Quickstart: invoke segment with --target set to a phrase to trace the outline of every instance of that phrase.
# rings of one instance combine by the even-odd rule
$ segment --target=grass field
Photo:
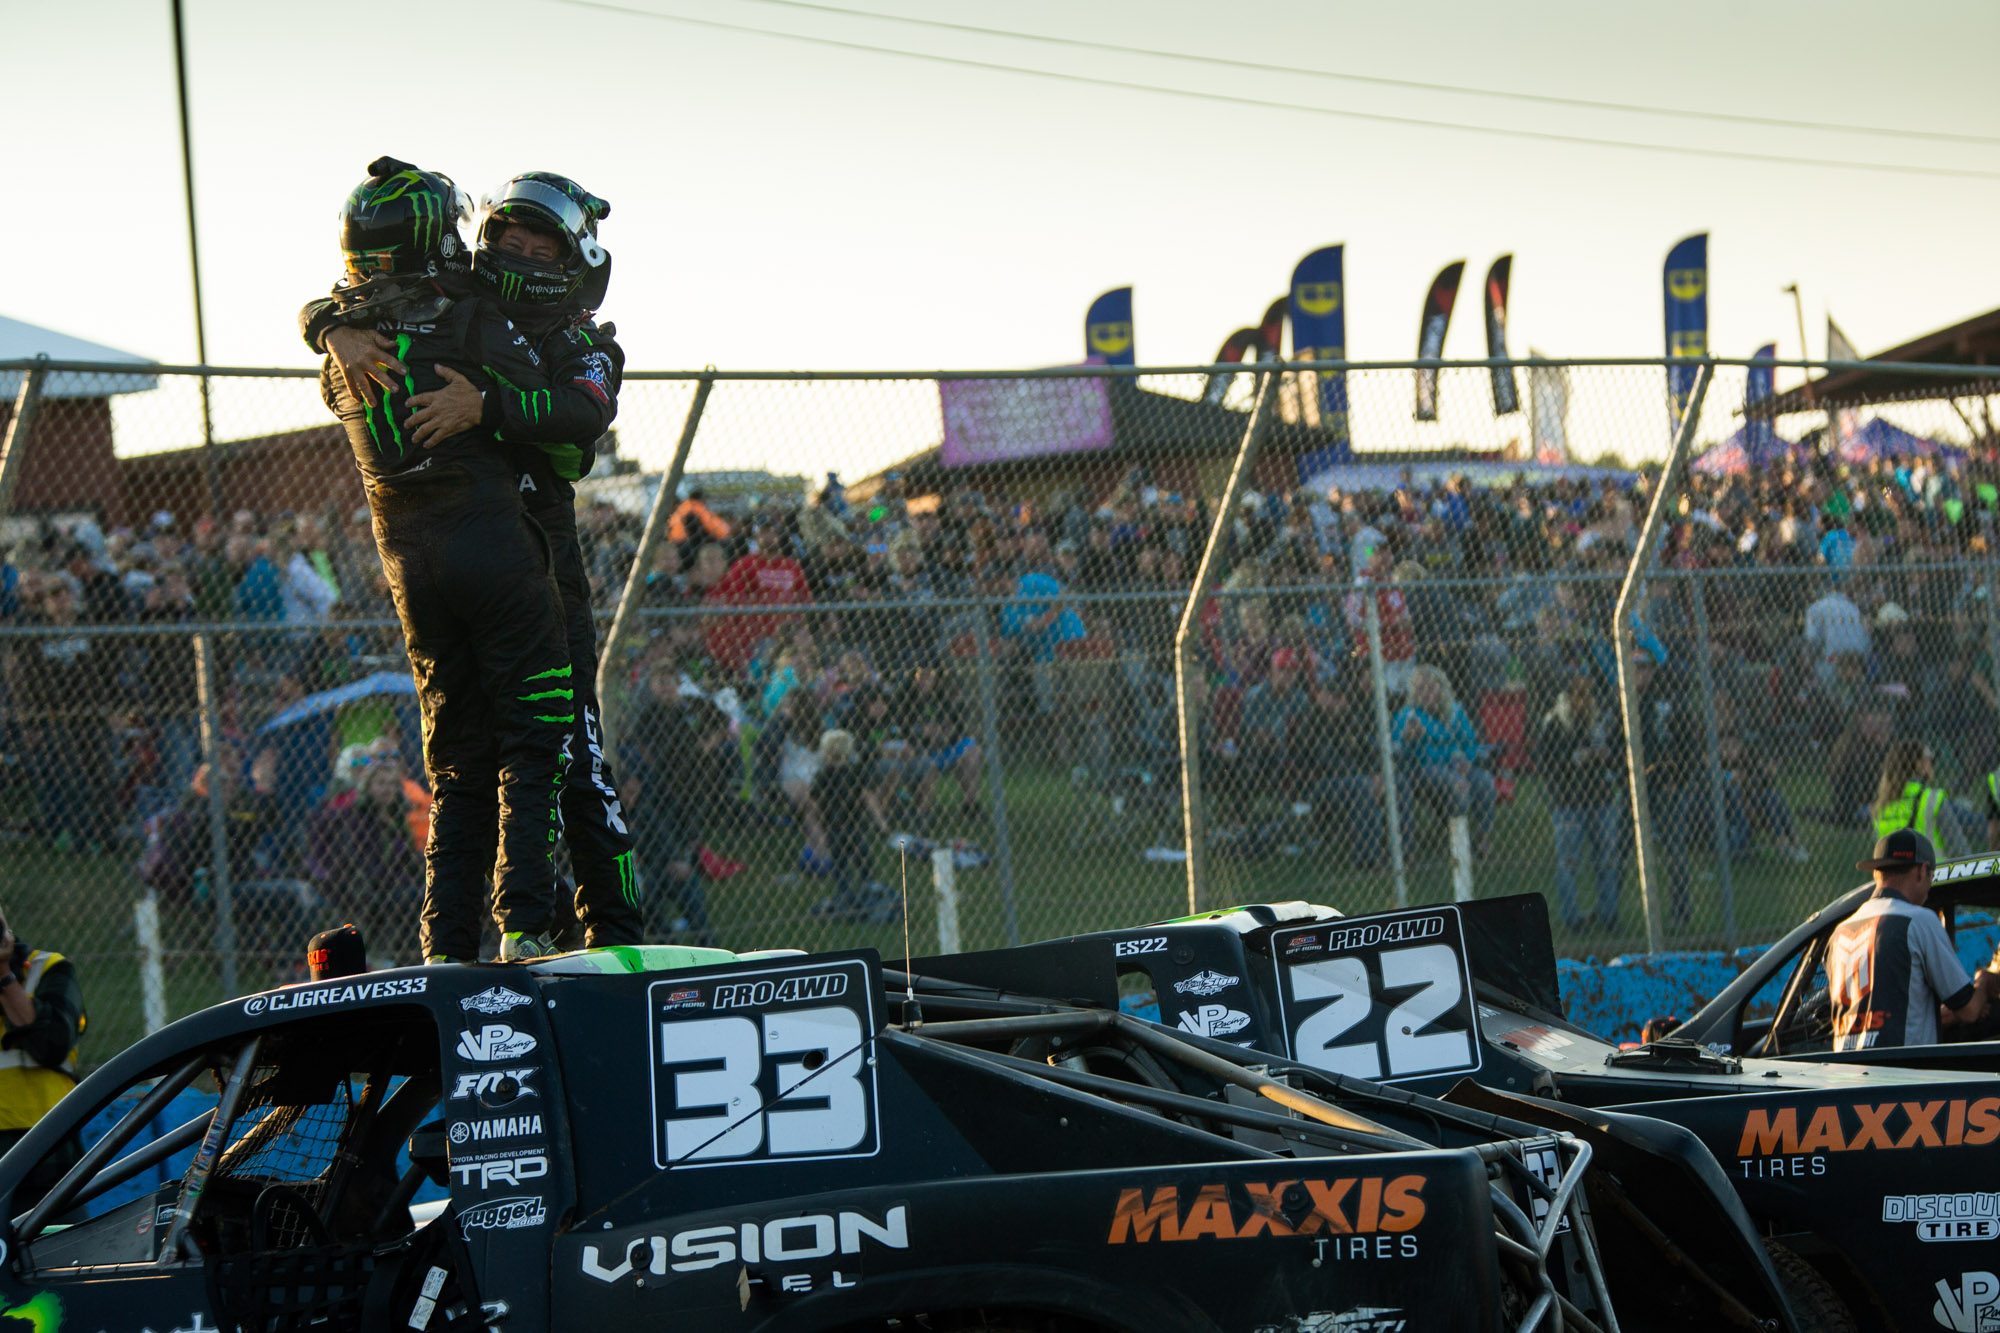
[[[1024,765],[1009,773],[1006,787],[1020,937],[1025,941],[1157,920],[1187,911],[1184,866],[1145,860],[1141,852],[1178,828],[1178,807],[1163,800],[1115,819],[1104,796],[1073,789],[1066,768]],[[84,1062],[98,1064],[143,1034],[142,989],[133,907],[142,892],[130,867],[131,854],[69,855],[18,839],[0,846],[0,870],[8,916],[22,938],[76,958],[90,1011]],[[813,919],[809,907],[831,890],[827,880],[797,874],[797,835],[787,828],[746,827],[710,834],[715,850],[749,863],[746,872],[709,887],[710,913],[727,947],[874,948],[891,957],[903,953],[901,926],[843,925]],[[1851,868],[1863,836],[1800,820],[1813,860],[1796,866],[1760,849],[1731,862],[1737,933],[1725,936],[1713,842],[1704,830],[1691,855],[1695,915],[1690,931],[1669,936],[1672,948],[1710,948],[1768,940],[1859,878]],[[1390,877],[1333,864],[1300,820],[1295,855],[1280,850],[1292,830],[1281,830],[1271,851],[1253,859],[1215,849],[1204,909],[1240,902],[1308,899],[1354,914],[1395,905]],[[1528,779],[1498,812],[1493,855],[1474,869],[1477,896],[1552,891],[1550,827],[1539,784]],[[188,907],[163,916],[168,1017],[178,1017],[223,998],[209,911]],[[993,947],[1006,943],[1000,869],[992,864],[958,873],[963,947]],[[1450,870],[1437,820],[1419,815],[1407,884],[1411,902],[1435,902],[1451,897]],[[1563,957],[1604,956],[1644,949],[1643,917],[1628,857],[1617,933],[1556,940]],[[273,953],[239,955],[239,986],[246,990],[294,979],[308,933],[325,922],[301,922],[295,940],[273,939]],[[929,862],[910,860],[910,948],[919,954],[936,950],[936,911]],[[1801,777],[1786,785],[1795,810],[1825,803],[1824,781]],[[935,836],[966,835],[989,853],[996,851],[991,824],[954,829],[942,819]],[[879,848],[875,873],[894,887],[904,871],[893,851]]]

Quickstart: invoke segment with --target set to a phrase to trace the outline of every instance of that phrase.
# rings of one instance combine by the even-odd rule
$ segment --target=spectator
[[[811,795],[825,822],[835,885],[834,893],[814,906],[813,916],[843,921],[882,924],[895,919],[899,907],[896,894],[873,878],[873,837],[889,833],[886,815],[870,782],[870,776],[856,761],[855,737],[842,730],[828,730],[821,736],[818,752],[821,767],[812,781]]]
[[[1803,638],[1816,655],[1816,671],[1822,684],[1831,685],[1835,670],[1835,661],[1842,654],[1851,653],[1866,658],[1870,647],[1869,632],[1859,608],[1842,590],[1838,582],[1829,584],[1826,592],[1805,610]]]
[[[346,765],[355,785],[335,791],[310,819],[307,844],[307,870],[321,892],[342,915],[355,922],[378,952],[404,963],[414,963],[424,879],[423,849],[412,823],[421,818],[427,830],[427,814],[411,794],[400,756],[389,742],[377,742],[349,758]]]
[[[1311,782],[1305,793],[1323,831],[1338,839],[1349,865],[1377,872],[1389,867],[1389,843],[1380,756],[1365,676],[1350,672],[1345,681],[1319,680],[1311,684],[1312,710],[1302,719],[1304,770]],[[1408,775],[1399,769],[1396,779],[1399,825],[1406,847],[1414,814]]]
[[[667,539],[682,552],[682,563],[691,563],[699,543],[724,543],[732,536],[732,526],[712,511],[705,503],[705,493],[701,487],[693,487],[670,514]]]
[[[114,643],[87,632],[81,624],[78,593],[70,582],[59,577],[46,584],[31,626],[42,632],[17,644],[11,658],[10,685],[26,766],[34,787],[41,831],[61,850],[101,851],[111,832],[109,778],[113,767],[108,749]]]
[[[1625,764],[1622,730],[1611,711],[1600,708],[1592,673],[1575,668],[1548,712],[1539,721],[1535,735],[1535,767],[1544,779],[1553,828],[1556,894],[1564,928],[1575,934],[1588,925],[1578,898],[1576,878],[1588,845],[1595,875],[1595,922],[1606,931],[1617,927],[1619,886],[1624,864]]]
[[[781,525],[769,515],[759,517],[754,529],[754,549],[736,559],[706,593],[706,602],[717,607],[800,606],[813,601],[802,565],[786,552]],[[757,653],[761,645],[777,637],[797,617],[780,614],[720,614],[711,619],[707,632],[709,648],[716,660],[731,671],[741,670]],[[697,572],[708,551],[706,547],[697,558]]]
[[[209,906],[214,883],[210,836],[210,781],[220,783],[234,916],[253,949],[288,959],[317,907],[319,898],[308,883],[286,876],[265,843],[280,825],[275,787],[276,755],[267,749],[257,757],[246,788],[240,777],[242,758],[233,747],[223,745],[213,776],[209,764],[199,765],[180,808],[157,822],[140,865],[140,880],[165,903],[174,907]]]
[[[1267,679],[1244,694],[1237,737],[1243,753],[1244,762],[1259,794],[1282,797],[1289,803],[1305,795],[1307,739],[1300,730],[1314,707],[1300,683],[1303,663],[1298,653],[1286,647],[1269,654]]]
[[[270,557],[268,543],[241,532],[231,536],[226,548],[228,560],[240,571],[233,598],[236,615],[246,620],[279,621],[285,617],[284,591],[277,567]]]
[[[1723,770],[1725,801],[1732,851],[1749,847],[1753,823],[1760,824],[1771,837],[1773,850],[1782,858],[1801,865],[1810,860],[1788,802],[1779,785],[1779,757],[1783,751],[1781,736],[1754,725],[1744,725],[1732,695],[1720,692],[1715,697],[1718,758]]]
[[[708,700],[680,694],[673,671],[660,667],[650,676],[648,696],[633,725],[632,761],[620,796],[634,821],[634,839],[644,880],[644,912],[648,936],[706,948],[718,942],[707,910],[703,839],[726,815],[732,782],[734,753],[729,718]]]
[[[908,685],[895,699],[895,714],[900,718],[900,734],[908,738],[912,749],[915,805],[919,824],[927,828],[933,794],[942,776],[951,775],[958,789],[960,822],[976,824],[982,821],[979,788],[984,754],[973,736],[959,690],[934,667],[920,667],[912,672]]]
[[[1402,589],[1387,581],[1393,569],[1393,560],[1386,543],[1377,543],[1369,560],[1357,572],[1362,588],[1344,595],[1342,607],[1356,657],[1366,660],[1370,653],[1367,625],[1367,596],[1372,595],[1376,603],[1379,637],[1385,684],[1391,695],[1401,695],[1407,690],[1417,662],[1414,634]]]
[[[1001,633],[1004,638],[1018,645],[1029,657],[1038,713],[1045,716],[1054,713],[1058,700],[1058,685],[1054,665],[1060,644],[1083,639],[1088,634],[1076,612],[1060,599],[1063,589],[1054,575],[1040,569],[1020,574],[1013,584],[1013,597],[1001,610]]]
[[[1907,827],[1925,836],[1947,860],[1968,855],[1972,843],[1961,829],[1956,807],[1945,790],[1935,785],[1934,757],[1930,748],[1919,740],[1906,737],[1895,740],[1886,753],[1870,811],[1878,839]]]
[[[1417,797],[1446,817],[1468,816],[1476,855],[1483,860],[1490,852],[1497,791],[1491,772],[1480,766],[1483,751],[1469,716],[1455,698],[1447,675],[1435,666],[1422,665],[1411,671],[1410,700],[1393,718],[1390,732],[1399,760],[1413,765],[1412,786]]]

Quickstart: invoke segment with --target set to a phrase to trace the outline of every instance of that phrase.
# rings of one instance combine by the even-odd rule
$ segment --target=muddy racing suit
[[[377,543],[406,640],[423,716],[425,760],[435,798],[421,931],[425,957],[475,958],[490,874],[494,917],[504,933],[544,934],[551,926],[554,845],[560,826],[556,795],[568,733],[574,722],[572,675],[547,539],[521,509],[516,471],[500,439],[523,438],[544,424],[568,438],[596,438],[610,421],[610,407],[587,392],[547,387],[537,354],[490,302],[441,295],[394,308],[373,327],[393,339],[409,373],[373,407],[352,397],[329,363],[322,371],[322,394],[343,423],[367,490]],[[411,439],[409,397],[442,387],[440,363],[476,382],[506,386],[488,395],[480,427],[421,447]],[[300,318],[307,332],[315,305]]]

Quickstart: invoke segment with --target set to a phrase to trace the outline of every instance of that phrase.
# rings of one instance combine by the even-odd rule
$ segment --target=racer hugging
[[[471,208],[449,177],[383,156],[340,209],[344,275],[331,293],[300,311],[301,335],[326,356],[321,394],[343,424],[363,479],[375,537],[406,643],[422,711],[424,759],[435,800],[426,854],[420,949],[429,962],[476,960],[489,884],[502,961],[552,953],[571,913],[557,897],[553,850],[565,824],[579,879],[574,910],[590,946],[638,942],[637,872],[598,734],[594,696],[595,646],[574,519],[572,483],[590,470],[594,446],[615,417],[623,353],[590,317],[608,286],[609,258],[595,232],[610,206],[565,178],[538,172],[515,177],[487,202],[476,249],[469,250],[458,227]]]

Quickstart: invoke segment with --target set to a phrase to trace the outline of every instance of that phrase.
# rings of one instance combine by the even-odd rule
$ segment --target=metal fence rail
[[[1514,364],[1524,412],[1493,413],[1490,365],[1439,366],[1439,421],[1412,419],[1412,366],[1294,365],[967,375],[633,375],[578,515],[607,655],[603,674],[652,936],[728,946],[900,947],[904,889],[916,948],[992,946],[1247,900],[1310,898],[1351,910],[1472,895],[1547,893],[1563,953],[1718,946],[1763,939],[1850,882],[1885,767],[1918,762],[1954,797],[1949,837],[1989,846],[1987,775],[2000,765],[2000,620],[1995,617],[1995,429],[1970,370],[1915,368],[1886,402],[1781,401],[1782,415],[1744,414],[1747,367],[1719,362],[1686,427],[1696,463],[1662,504],[1658,551],[1632,586],[1633,662],[1611,629],[1654,483],[1618,463],[1664,458],[1676,420],[1660,363]],[[214,448],[204,447],[199,379],[160,367],[90,368],[0,365],[8,428],[0,456],[0,859],[1,898],[19,935],[80,959],[92,1008],[90,1059],[227,992],[295,977],[310,930],[357,918],[380,956],[411,957],[426,811],[414,700],[351,457],[306,374],[208,370]],[[1647,793],[1631,801],[1620,671],[1632,678]],[[1655,933],[1638,897],[1635,807],[1653,828]],[[1537,454],[1606,469],[1524,469]],[[1248,429],[1260,379],[1269,413],[1261,435]],[[1337,375],[1347,415],[1321,408]],[[1210,547],[1210,592],[1191,596]]]

